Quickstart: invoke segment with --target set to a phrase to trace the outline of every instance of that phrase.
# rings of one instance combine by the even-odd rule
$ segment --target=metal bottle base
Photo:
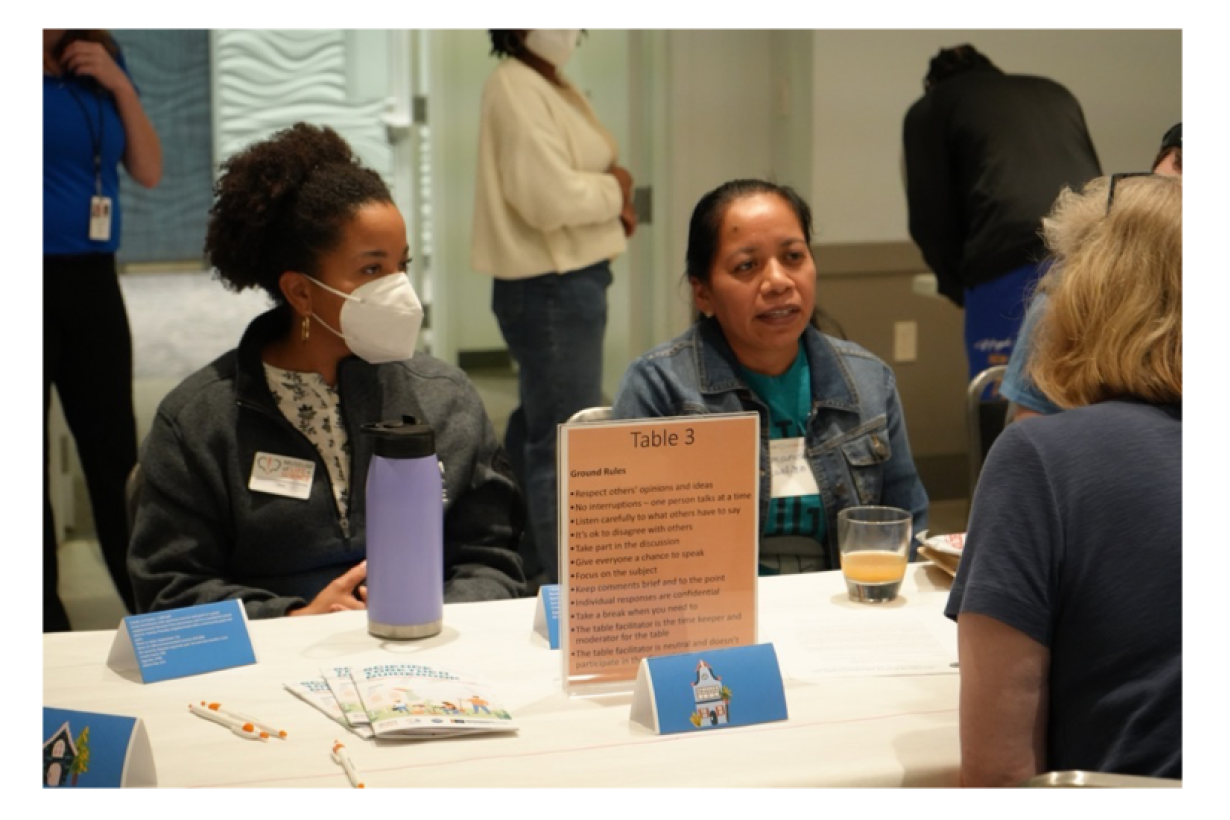
[[[394,640],[404,640],[419,639],[433,636],[442,632],[442,618],[425,624],[413,625],[391,625],[368,621],[368,633],[377,637]]]

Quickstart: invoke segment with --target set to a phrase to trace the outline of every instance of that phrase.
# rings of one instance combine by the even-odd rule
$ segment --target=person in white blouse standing
[[[585,96],[560,73],[580,41],[580,30],[490,30],[492,53],[501,60],[483,88],[471,257],[473,269],[494,276],[492,306],[510,353],[519,366],[520,405],[510,417],[505,444],[526,494],[533,545],[523,550],[529,576],[536,570],[539,583],[558,582],[556,474],[555,456],[556,426],[580,409],[602,404],[601,384],[603,339],[607,316],[606,291],[612,279],[610,260],[626,249],[626,241],[636,228],[630,172],[618,164],[618,147],[611,133],[601,124]]]

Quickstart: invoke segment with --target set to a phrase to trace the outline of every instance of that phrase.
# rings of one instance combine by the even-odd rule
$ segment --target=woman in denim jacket
[[[760,574],[837,569],[836,513],[851,505],[889,505],[911,511],[915,533],[927,527],[928,500],[911,455],[904,418],[891,368],[859,345],[822,334],[814,324],[816,269],[810,252],[811,214],[809,206],[791,188],[759,180],[734,180],[704,195],[692,213],[685,270],[701,318],[680,336],[657,347],[634,361],[624,376],[614,402],[614,416],[621,419],[754,411],[761,415]],[[806,464],[803,482],[775,480],[770,464],[789,476],[791,465]]]

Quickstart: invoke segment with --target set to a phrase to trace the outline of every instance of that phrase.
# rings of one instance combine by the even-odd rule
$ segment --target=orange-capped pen
[[[365,784],[361,780],[358,771],[346,750],[344,744],[335,740],[332,750],[332,756],[335,761],[341,765],[354,788],[365,788]]]
[[[235,734],[246,739],[257,740],[267,740],[269,736],[267,732],[260,730],[251,723],[220,714],[204,706],[195,704],[189,704],[190,711],[198,716],[227,727]]]
[[[269,736],[285,739],[287,735],[286,731],[278,729],[267,723],[247,715],[223,708],[220,703],[214,702],[208,703],[202,700],[201,705],[217,713],[234,719],[253,724],[255,727],[268,733]]]

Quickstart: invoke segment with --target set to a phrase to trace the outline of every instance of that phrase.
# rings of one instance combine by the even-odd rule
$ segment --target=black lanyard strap
[[[75,84],[70,81],[65,87],[80,107],[90,135],[91,146],[93,150],[94,166],[96,186],[96,195],[102,196],[101,164],[102,159],[103,135],[105,128],[102,94],[95,94],[98,106],[98,133],[95,133],[94,126],[85,104],[73,88]]]

